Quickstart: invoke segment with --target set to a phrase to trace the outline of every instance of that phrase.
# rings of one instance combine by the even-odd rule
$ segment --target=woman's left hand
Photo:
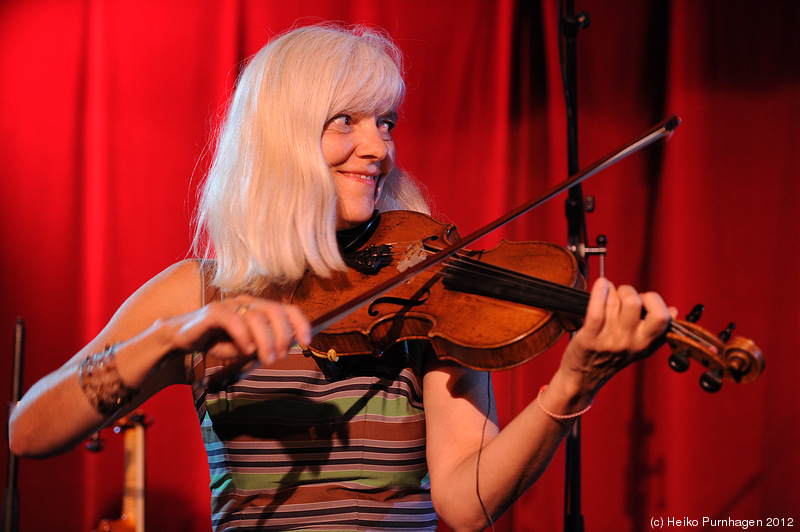
[[[570,380],[578,385],[577,393],[592,398],[610,378],[626,366],[651,354],[659,345],[671,318],[677,315],[677,309],[667,307],[662,298],[655,292],[638,293],[632,286],[623,285],[617,288],[606,279],[600,278],[593,285],[583,326],[575,334],[562,358],[560,371],[566,373]]]

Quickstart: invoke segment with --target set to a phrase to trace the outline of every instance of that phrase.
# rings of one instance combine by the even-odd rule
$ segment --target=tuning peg
[[[695,323],[700,319],[705,308],[703,304],[696,304],[686,318],[686,322]]]
[[[711,393],[719,391],[722,385],[723,368],[720,366],[703,374],[700,379],[700,384],[703,389]]]
[[[673,352],[670,356],[668,360],[669,366],[674,370],[678,372],[684,372],[688,370],[690,366],[689,352],[687,348],[679,351]]]
[[[736,324],[732,321],[725,330],[721,332],[718,336],[722,342],[728,342],[734,329],[736,328]]]

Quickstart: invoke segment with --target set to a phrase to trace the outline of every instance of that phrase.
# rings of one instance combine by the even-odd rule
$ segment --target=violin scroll
[[[742,337],[731,337],[735,324],[731,323],[721,334],[715,335],[695,324],[703,307],[698,305],[685,320],[673,320],[666,337],[672,351],[669,361],[670,367],[679,372],[686,371],[690,365],[690,358],[698,361],[708,370],[700,378],[701,387],[706,391],[715,392],[721,388],[724,379],[739,383],[748,383],[758,379],[765,367],[765,361],[761,351],[753,341]]]

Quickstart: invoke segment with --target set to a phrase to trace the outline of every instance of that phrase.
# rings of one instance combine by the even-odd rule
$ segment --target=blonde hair
[[[231,291],[258,291],[270,284],[300,279],[308,268],[323,276],[345,268],[336,243],[336,194],[329,168],[322,154],[320,143],[324,125],[340,112],[386,112],[397,108],[405,95],[400,51],[385,34],[363,27],[347,28],[317,25],[297,28],[270,42],[253,57],[240,76],[221,131],[213,161],[200,195],[193,250],[203,258],[216,258],[215,286]],[[429,212],[422,193],[411,177],[396,168],[386,178],[376,205],[379,210],[406,209]]]

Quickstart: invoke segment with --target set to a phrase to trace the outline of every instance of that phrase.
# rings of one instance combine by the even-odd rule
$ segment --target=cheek
[[[349,144],[346,139],[339,135],[327,133],[322,135],[321,144],[321,150],[326,163],[332,167],[343,162],[347,159],[352,148]]]
[[[389,142],[387,145],[387,155],[381,163],[381,170],[384,175],[388,174],[395,166],[396,152],[395,147],[393,142]]]

